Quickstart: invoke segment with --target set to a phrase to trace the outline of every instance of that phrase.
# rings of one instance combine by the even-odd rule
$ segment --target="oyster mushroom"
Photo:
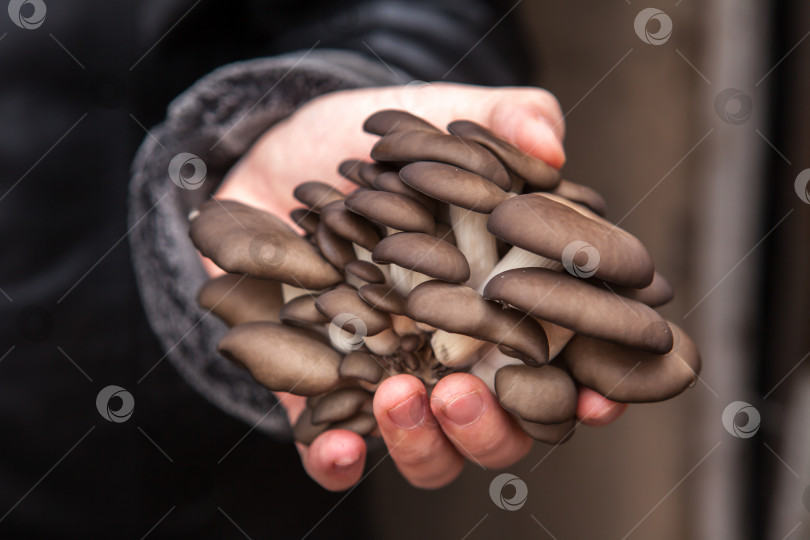
[[[615,401],[624,402],[656,402],[674,397],[696,382],[701,363],[700,355],[693,341],[676,324],[668,323],[674,335],[674,345],[666,354],[658,355],[612,343],[578,335],[566,346],[561,355],[575,380]]]
[[[191,238],[203,253],[231,274],[211,281],[200,293],[199,302],[232,325],[218,349],[269,389],[307,396],[306,407],[293,428],[295,439],[307,445],[327,429],[348,429],[363,436],[377,432],[370,398],[386,377],[406,373],[419,378],[429,389],[447,374],[464,370],[482,379],[517,423],[531,437],[554,445],[569,439],[576,426],[576,382],[618,401],[653,401],[674,396],[695,381],[701,362],[696,348],[680,328],[665,321],[651,308],[672,299],[672,288],[654,269],[649,254],[636,238],[602,218],[606,206],[600,194],[585,186],[560,179],[557,171],[468,120],[450,123],[451,136],[405,111],[388,110],[371,115],[364,129],[382,136],[373,149],[374,163],[357,159],[342,162],[337,170],[360,188],[347,196],[324,182],[310,181],[298,187],[296,197],[308,207],[292,211],[291,218],[307,235],[302,238],[274,216],[231,201],[210,201],[191,214]],[[524,186],[541,191],[521,195]],[[577,242],[590,246],[580,254]]]
[[[218,352],[248,370],[257,382],[274,391],[290,392],[300,395],[312,395],[324,393],[337,387],[340,382],[338,371],[341,355],[320,339],[318,335],[306,330],[293,328],[270,322],[251,322],[232,327],[219,342]]]
[[[567,274],[543,268],[526,268],[509,270],[498,275],[489,281],[484,290],[484,297],[519,309],[535,317],[560,325],[581,334],[617,342],[656,354],[664,354],[672,348],[673,341],[672,333],[663,318],[648,306],[630,299],[623,299],[609,292]]]
[[[246,205],[232,201],[209,201],[200,206],[198,215],[191,222],[190,237],[202,254],[211,259],[221,268],[231,273],[246,274],[259,278],[271,279],[306,288],[319,289],[335,285],[342,280],[341,274],[326,261],[311,244],[296,234],[277,217]]]
[[[258,321],[267,321],[278,322],[283,304],[280,285],[277,281],[256,279],[245,276],[239,276],[232,274],[226,274],[208,281],[203,287],[198,294],[197,300],[200,306],[211,311],[231,327],[245,322]]]

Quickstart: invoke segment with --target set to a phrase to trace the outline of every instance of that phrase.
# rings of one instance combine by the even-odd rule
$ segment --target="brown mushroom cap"
[[[345,286],[341,286],[318,296],[315,303],[316,308],[327,317],[334,319],[342,314],[348,313],[360,319],[366,325],[365,336],[374,336],[391,326],[391,319],[387,313],[373,308],[366,302],[361,299],[353,288]],[[359,332],[359,329],[346,327],[345,330],[349,332]]]
[[[590,187],[563,179],[558,184],[555,188],[550,190],[549,193],[561,196],[569,200],[583,205],[587,207],[599,216],[605,216],[607,212],[607,205],[603,197],[596,191]]]
[[[435,215],[437,210],[437,201],[434,199],[412,188],[404,183],[401,179],[398,172],[385,172],[376,177],[373,183],[373,187],[381,191],[396,193],[410,197],[421,203],[428,211],[431,215]]]
[[[345,206],[350,210],[359,214],[372,221],[391,228],[404,231],[421,232],[432,235],[435,233],[435,221],[433,215],[415,199],[404,195],[382,191],[373,191],[367,190],[352,193],[345,201]]]
[[[369,116],[364,123],[363,128],[367,133],[383,136],[389,133],[397,131],[416,130],[422,130],[433,131],[441,133],[439,129],[421,118],[403,110],[388,109],[378,111]]]
[[[210,258],[221,268],[230,273],[247,274],[258,278],[273,279],[298,287],[312,289],[322,289],[334,285],[343,279],[342,275],[324,259],[312,245],[275,216],[252,207],[233,201],[208,201],[199,207],[199,215],[191,222],[190,237],[202,254]]]
[[[546,424],[554,424],[568,421],[575,416],[577,404],[577,392],[575,383],[565,371],[552,365],[547,365],[537,368],[520,365],[508,365],[499,369],[495,376],[495,388],[500,404],[506,409],[516,414],[527,421]]]
[[[489,179],[502,189],[509,190],[511,185],[511,177],[501,163],[487,150],[479,145],[456,136],[426,131],[401,131],[388,134],[381,138],[374,146],[371,152],[372,159],[385,162],[406,163],[420,161],[432,161],[452,164]]]
[[[218,350],[222,355],[247,369],[258,383],[274,391],[290,392],[299,395],[314,395],[329,391],[337,387],[341,381],[338,372],[341,355],[331,347],[321,341],[317,335],[304,329],[294,328],[271,322],[250,322],[234,327],[227,332],[219,343]]]
[[[369,186],[373,186],[374,180],[381,174],[388,172],[396,172],[391,166],[375,162],[368,162],[361,165],[360,164],[359,173],[360,178]]]
[[[492,152],[513,172],[528,184],[541,189],[551,189],[559,183],[560,177],[558,170],[539,159],[521,150],[514,145],[504,140],[488,129],[474,122],[466,120],[459,120],[449,124],[447,128],[449,132],[482,145]]]
[[[670,322],[669,326],[674,334],[674,344],[671,351],[662,355],[656,355],[617,344],[576,335],[562,351],[561,357],[566,363],[576,381],[615,401],[622,402],[654,402],[672,398],[695,383],[701,366],[700,354],[694,343],[682,329]]]
[[[310,181],[299,184],[295,189],[293,193],[294,197],[309,208],[319,212],[326,205],[334,201],[344,199],[345,195],[330,185],[319,181]]]
[[[362,380],[372,384],[377,384],[382,379],[384,372],[382,365],[371,354],[361,351],[353,351],[345,356],[340,364],[339,371],[340,376],[344,378]]]
[[[399,174],[403,182],[409,186],[440,201],[480,213],[489,213],[508,197],[507,193],[492,182],[476,174],[454,166],[435,162],[414,162],[402,168]]]
[[[380,236],[375,227],[367,220],[361,216],[349,210],[345,206],[344,201],[340,200],[326,205],[321,211],[321,221],[325,223],[334,233],[341,237],[357,244],[370,251],[376,246],[380,239]]]
[[[316,425],[319,424],[336,422],[346,420],[358,413],[362,407],[372,396],[361,388],[348,388],[339,388],[326,394],[317,402],[312,411],[311,423]]]
[[[327,324],[330,319],[322,314],[315,306],[316,296],[307,294],[296,297],[292,299],[283,306],[278,314],[279,319],[283,322],[288,324],[311,325]]]
[[[357,259],[351,242],[337,235],[322,222],[316,228],[315,240],[322,255],[334,266],[340,270],[344,270],[346,265]]]
[[[340,163],[338,167],[338,173],[342,176],[360,187],[371,187],[359,174],[362,166],[368,163],[362,160],[354,159],[348,159]]]
[[[596,216],[592,219],[567,206],[538,193],[530,193],[508,199],[496,208],[489,217],[487,228],[494,235],[511,244],[551,259],[565,263],[563,255],[566,249],[577,242],[583,242],[596,250],[599,258],[593,274],[600,279],[629,287],[642,288],[648,286],[653,281],[654,269],[652,258],[639,240],[625,231]]]
[[[345,272],[371,284],[381,284],[385,282],[385,276],[378,266],[368,261],[354,260],[346,264],[345,268]]]
[[[585,335],[620,343],[656,354],[664,354],[672,348],[673,340],[672,333],[663,318],[651,308],[639,302],[619,296],[567,274],[543,268],[520,268],[502,272],[488,282],[483,292],[484,298],[508,304],[528,313],[533,316],[565,327]]]
[[[331,425],[330,424],[329,429],[343,429],[354,432],[361,436],[369,435],[377,426],[377,423],[374,415],[366,412],[361,412],[351,418]]]
[[[404,314],[405,305],[405,301],[404,297],[391,287],[383,284],[368,284],[360,287],[357,292],[359,296],[371,306],[380,310],[399,315]]]
[[[242,323],[254,321],[279,321],[279,310],[283,302],[280,283],[276,281],[258,279],[230,274],[226,274],[210,280],[200,290],[197,297],[198,304],[203,308],[209,310],[220,318],[229,326],[235,326]]]
[[[393,263],[405,268],[419,272],[434,278],[456,283],[466,282],[470,276],[470,267],[462,252],[451,244],[439,238],[422,233],[404,232],[386,237],[379,242],[372,252],[372,260],[377,263]]]
[[[316,231],[319,221],[318,214],[311,210],[306,208],[298,208],[290,211],[290,217],[294,223],[303,229],[307,234],[314,235]]]
[[[417,286],[411,291],[406,300],[406,315],[414,319],[449,332],[460,334],[506,346],[520,353],[520,358],[529,365],[538,366],[548,362],[548,343],[545,333],[539,323],[532,318],[513,310],[505,310],[497,304],[486,300],[474,290],[466,286],[436,281],[428,281]]]
[[[553,424],[546,424],[530,422],[516,416],[517,422],[524,432],[534,439],[549,444],[561,444],[566,442],[570,439],[574,432],[576,427],[576,420],[572,418],[564,422]]]
[[[293,435],[296,441],[309,446],[314,440],[319,435],[329,428],[329,424],[324,424],[316,425],[311,422],[312,416],[312,409],[305,409],[298,418],[293,428]]]
[[[671,301],[674,297],[674,290],[666,278],[656,271],[654,275],[653,282],[648,286],[642,289],[612,285],[599,280],[595,280],[596,284],[620,295],[640,302],[654,308],[665,304]]]

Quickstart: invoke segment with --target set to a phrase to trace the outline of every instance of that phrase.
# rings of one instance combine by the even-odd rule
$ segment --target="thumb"
[[[562,143],[565,129],[563,116],[555,99],[541,100],[519,101],[508,95],[496,101],[491,109],[490,124],[492,130],[525,152],[544,161],[555,168],[561,168],[565,162],[565,154]]]

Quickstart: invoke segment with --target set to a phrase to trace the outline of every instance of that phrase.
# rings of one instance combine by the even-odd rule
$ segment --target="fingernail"
[[[449,402],[441,411],[444,416],[451,422],[460,426],[465,426],[470,424],[477,420],[483,414],[483,401],[478,391],[474,391],[458,397]]]
[[[417,426],[423,421],[425,414],[425,405],[422,396],[418,394],[414,394],[400,404],[388,410],[387,413],[393,423],[402,429],[412,429]]]
[[[333,465],[335,469],[339,472],[346,472],[350,471],[357,465],[360,460],[360,455],[354,456],[345,456],[334,461]]]

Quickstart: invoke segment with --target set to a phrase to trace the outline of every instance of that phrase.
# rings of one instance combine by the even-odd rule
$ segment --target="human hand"
[[[289,223],[288,212],[299,205],[292,196],[293,188],[305,180],[318,179],[347,192],[356,187],[338,175],[336,165],[347,157],[366,157],[377,137],[361,132],[362,121],[376,110],[390,108],[407,110],[442,128],[455,119],[468,119],[484,125],[527,152],[558,168],[565,160],[562,144],[564,124],[557,100],[544,90],[525,88],[488,88],[442,83],[419,88],[390,87],[336,92],[313,100],[263,135],[228,176],[215,196],[242,202],[275,214]],[[412,485],[434,489],[450,483],[460,472],[467,458],[485,467],[501,468],[518,461],[529,451],[532,441],[501,406],[483,382],[473,375],[458,373],[443,378],[434,388],[429,399],[424,385],[415,377],[403,374],[385,380],[375,393],[373,406],[380,432],[398,469]],[[358,482],[363,472],[367,448],[360,435],[344,430],[330,430],[317,437],[309,447],[298,444],[304,466],[310,476],[328,490],[344,490]],[[594,391],[581,388],[576,416],[587,425],[605,425],[619,416],[626,406],[607,400]],[[278,393],[293,423],[305,406],[303,397]]]

